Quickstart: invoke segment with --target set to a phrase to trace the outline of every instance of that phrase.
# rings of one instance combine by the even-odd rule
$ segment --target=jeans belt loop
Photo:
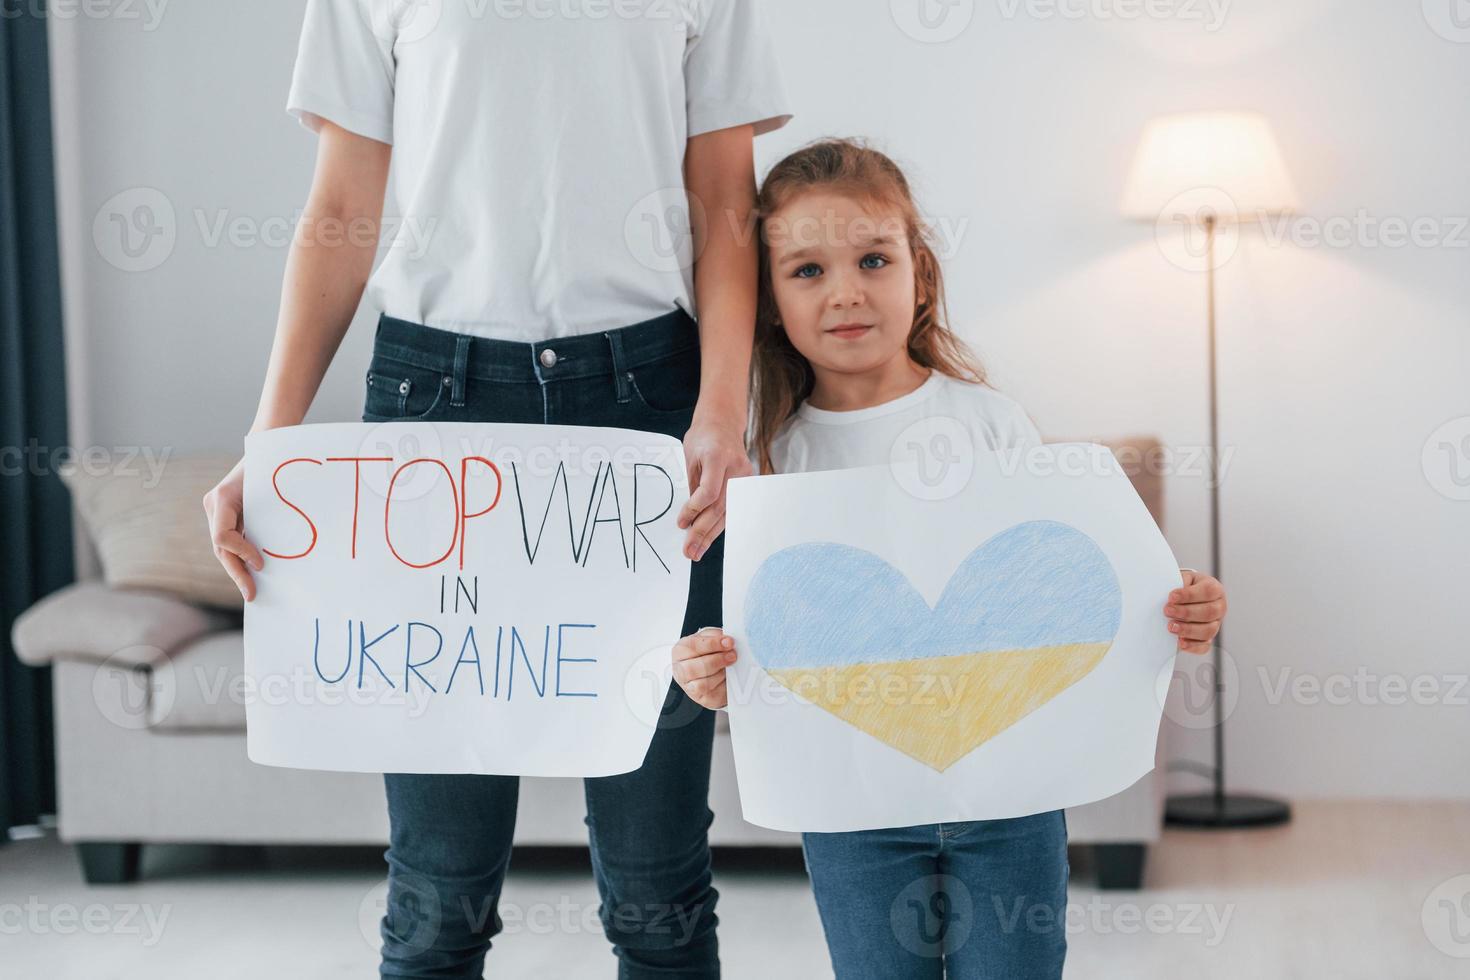
[[[457,336],[453,373],[451,399],[451,407],[463,407],[465,403],[466,382],[469,356],[472,338],[466,335]]]
[[[620,404],[627,404],[631,399],[631,371],[627,368],[626,358],[622,343],[623,337],[619,330],[604,332],[610,344],[613,364],[613,370],[616,386],[616,401]]]

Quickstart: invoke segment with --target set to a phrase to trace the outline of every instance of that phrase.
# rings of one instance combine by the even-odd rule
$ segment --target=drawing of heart
[[[840,719],[926,765],[941,772],[1090,673],[1109,651],[1121,621],[1121,588],[1105,553],[1089,536],[1057,521],[1031,521],[1003,530],[974,549],[956,569],[932,610],[901,572],[868,550],[829,542],[802,543],[771,554],[756,571],[746,595],[745,618],[752,657],[779,683]]]

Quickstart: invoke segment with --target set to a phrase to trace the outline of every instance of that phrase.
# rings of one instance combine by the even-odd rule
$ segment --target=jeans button
[[[402,396],[408,394],[409,388],[409,382],[406,380],[401,382],[399,388],[399,392]]]
[[[557,363],[558,357],[554,350],[549,348],[542,351],[539,358],[540,362],[543,366],[548,368],[552,367]]]

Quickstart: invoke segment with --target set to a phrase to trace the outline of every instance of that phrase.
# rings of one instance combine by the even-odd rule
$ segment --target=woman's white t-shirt
[[[945,451],[964,451],[957,441],[966,438],[972,451],[1003,450],[1040,445],[1043,439],[1032,421],[1017,402],[987,386],[961,381],[934,370],[926,381],[912,392],[876,406],[848,411],[827,411],[802,402],[793,416],[779,429],[771,444],[774,473],[796,473],[888,464],[899,458],[936,456],[932,439],[946,438]]]
[[[315,132],[322,118],[394,147],[382,238],[391,244],[367,286],[369,302],[391,316],[447,330],[499,339],[537,341],[618,327],[683,309],[693,315],[693,247],[682,166],[689,137],[749,123],[761,134],[789,121],[787,98],[758,0],[309,0],[286,109]]]

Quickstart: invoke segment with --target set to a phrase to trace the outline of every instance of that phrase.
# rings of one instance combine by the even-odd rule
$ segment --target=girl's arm
[[[724,529],[726,480],[752,473],[745,446],[751,356],[756,308],[758,257],[754,217],[756,194],[753,152],[754,126],[746,125],[694,136],[688,142],[684,167],[695,247],[694,285],[701,346],[701,387],[693,422],[683,441],[692,495],[678,517],[678,527],[689,529],[683,553],[697,561]]]
[[[276,332],[252,432],[301,423],[356,312],[372,266],[378,244],[391,147],[322,121],[314,180],[287,259]],[[243,459],[203,499],[216,555],[248,601],[254,598],[255,587],[247,565],[261,569],[264,557],[245,535],[242,521]]]

